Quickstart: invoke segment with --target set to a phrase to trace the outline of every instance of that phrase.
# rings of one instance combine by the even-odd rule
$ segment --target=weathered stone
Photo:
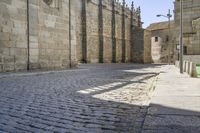
[[[199,2],[198,0],[195,0],[191,1],[183,1],[183,36],[184,52],[185,52],[184,55],[199,55],[200,53],[200,42],[199,35],[200,19],[200,7]],[[173,31],[177,33],[176,37],[175,35],[176,40],[176,44],[178,44],[179,40],[179,34],[178,34],[180,30],[180,2],[179,0],[175,0],[174,10],[175,20],[175,31]],[[178,54],[178,51],[177,52]]]
[[[144,59],[148,61],[146,62],[161,63],[170,63],[174,62],[174,52],[175,44],[173,39],[176,34],[173,32],[174,26],[174,21],[171,21],[170,24],[170,30],[169,27],[169,21],[164,21],[166,22],[160,22],[151,24],[150,26],[146,28],[145,32],[145,36],[144,40],[145,40],[144,44],[145,50],[144,55],[149,59]]]
[[[114,1],[101,0],[103,1],[95,0],[90,1],[84,0],[83,1],[77,0],[62,0],[64,1],[56,0],[45,1],[37,0],[29,0],[29,4],[24,0],[12,0],[6,1],[4,0],[0,2],[0,44],[0,53],[4,55],[9,55],[15,57],[21,57],[23,58],[18,58],[17,63],[20,67],[20,59],[27,59],[27,69],[29,64],[33,69],[48,69],[59,68],[70,66],[76,66],[77,63],[82,61],[90,63],[105,62],[105,63],[116,62],[126,62],[135,61],[131,53],[134,52],[131,48],[134,44],[139,46],[143,45],[142,39],[143,39],[141,31],[137,36],[133,45],[131,27],[133,25],[142,31],[140,19],[140,13],[139,9],[135,10],[131,10],[125,7],[125,2],[123,6],[119,3],[113,0]],[[137,54],[139,58],[143,58],[143,52],[141,51]],[[10,60],[9,64],[16,64],[16,60]],[[112,25],[113,18],[116,22],[115,25]],[[18,69],[24,68],[24,62],[20,68]],[[113,41],[115,41],[115,46],[113,45]],[[112,10],[114,5],[115,10]],[[102,2],[100,7],[100,2]],[[113,56],[115,58],[114,62]]]

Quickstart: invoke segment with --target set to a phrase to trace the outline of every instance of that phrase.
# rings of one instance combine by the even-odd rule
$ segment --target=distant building
[[[174,40],[173,31],[172,31],[174,28],[174,21],[171,21],[170,28],[169,30],[169,22],[167,21],[165,22],[160,22],[151,24],[150,26],[146,28],[144,38],[145,42],[144,47],[144,53],[145,59],[143,60],[147,63],[151,63],[149,62],[156,63],[169,63],[173,62],[174,56]]]
[[[180,44],[179,46],[180,34],[180,0],[175,0],[174,5],[174,20],[171,24],[170,28],[171,30],[169,35],[169,33],[168,22],[164,22],[154,23],[149,26],[145,31],[144,36],[144,62],[149,63],[151,62],[156,63],[162,63],[169,62],[166,60],[170,59],[170,62],[174,61],[179,59],[179,52]],[[199,64],[200,62],[200,4],[199,0],[183,0],[183,44],[184,60],[189,60]]]

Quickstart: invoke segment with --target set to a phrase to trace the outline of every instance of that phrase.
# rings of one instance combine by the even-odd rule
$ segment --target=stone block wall
[[[82,0],[81,5],[82,9],[77,12],[77,21],[76,23],[78,28],[76,31],[77,37],[77,53],[79,53],[77,56],[79,62],[96,63],[127,62],[133,61],[132,54],[133,50],[132,45],[133,34],[132,30],[134,30],[132,27],[134,26],[140,28],[142,31],[140,17],[140,13],[139,9],[135,10],[133,6],[131,10],[126,6],[125,1],[122,4],[113,0]],[[141,40],[137,42],[142,43]],[[136,36],[139,37],[139,34]],[[140,33],[141,37],[143,37]],[[142,45],[144,44],[139,44]]]
[[[183,58],[183,60],[192,62],[196,64],[200,64],[200,55],[184,55]]]
[[[198,29],[199,31],[198,26],[195,25],[198,24],[198,20],[200,17],[200,4],[199,0],[183,0],[183,38],[185,49],[187,55],[199,55],[200,53],[200,40],[199,35],[197,31]],[[179,0],[175,0],[174,5],[174,12],[175,18],[174,16],[175,22],[175,31],[173,32],[176,32],[176,44],[179,44],[180,18],[180,2]]]
[[[88,62],[86,63],[98,62],[99,56],[99,46],[100,48],[99,39],[99,26],[98,28],[99,23],[99,19],[98,15],[99,11],[98,6],[98,1],[92,1],[88,2],[87,0],[86,5],[86,19],[87,23],[86,27],[87,37],[86,35],[87,41],[87,46],[86,53],[85,53],[87,58],[84,60]]]
[[[193,34],[195,35],[192,37],[192,45],[193,43],[192,48],[193,54],[200,55],[200,18],[194,20],[192,21],[192,25],[193,31],[197,34]]]
[[[171,21],[170,24],[170,30],[169,27],[169,23],[168,21],[164,21],[164,22],[153,23],[149,25],[145,31],[144,36],[144,59],[145,63],[152,63],[150,62],[157,63],[174,63],[174,55],[176,43],[175,42],[175,37],[176,33],[174,33],[174,21]]]
[[[42,0],[4,0],[0,2],[0,29],[1,27],[0,34],[0,71],[15,71],[31,69],[61,69],[68,68],[72,66],[76,65],[76,38],[75,26],[76,19],[75,21],[76,12],[72,9],[69,17],[69,0],[53,0],[52,3],[46,3]],[[69,19],[71,22],[71,26],[69,26]]]
[[[46,4],[44,1],[38,0],[34,0],[36,1],[35,5],[33,2],[33,7],[29,9],[30,11],[30,38],[34,38],[39,42],[33,42],[38,44],[39,45],[32,48],[32,40],[30,40],[30,62],[31,68],[46,68],[50,69],[65,68],[69,68],[71,64],[72,66],[76,65],[76,55],[75,51],[76,45],[76,34],[75,30],[76,26],[74,23],[75,21],[74,17],[76,16],[74,11],[70,9],[70,17],[69,14],[69,1],[67,0],[62,1],[56,0],[54,0],[52,4],[50,5]],[[31,4],[30,2],[30,8],[32,5]]]
[[[27,54],[28,56],[27,49],[27,24],[26,5],[26,1],[22,0],[1,0],[0,3],[0,71],[9,71],[17,69],[19,70],[24,69],[27,67],[27,59],[28,61]]]
[[[144,33],[144,63],[152,63],[152,57],[151,44],[151,40],[152,34],[151,36],[151,31],[147,30],[145,30]]]
[[[136,27],[134,27],[133,32],[133,62],[140,63],[144,63],[144,30],[140,28]]]
[[[114,0],[1,0],[0,3],[0,71],[14,71],[40,69],[63,69],[76,66],[78,62],[95,63],[127,62],[134,61],[138,61],[138,59],[134,58],[133,59],[134,45],[143,46],[142,38],[143,39],[140,16],[140,9],[135,9],[133,5],[131,10],[127,7],[124,0],[122,4]],[[136,51],[138,56],[142,57],[142,51]],[[132,27],[137,27],[137,31],[136,29]]]

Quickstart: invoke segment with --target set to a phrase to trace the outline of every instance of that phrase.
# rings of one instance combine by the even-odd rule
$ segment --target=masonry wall
[[[198,20],[200,17],[200,4],[199,0],[183,0],[183,36],[184,46],[186,47],[187,53],[184,54],[193,55],[199,55],[200,53],[200,39],[196,36],[198,36],[198,34],[196,30],[194,24],[193,26],[193,21]],[[180,2],[177,0],[175,0],[175,11],[174,9],[175,17],[175,28],[177,30],[173,32],[176,32],[176,41],[177,45],[179,43],[180,19]]]
[[[9,71],[17,69],[22,70],[20,69],[25,69],[27,66],[27,59],[28,61],[27,54],[27,41],[26,34],[27,24],[26,5],[26,1],[22,0],[12,0],[14,1],[8,0],[2,0],[4,1],[0,1],[0,71]]]
[[[122,7],[118,4],[117,3],[116,8],[117,12],[115,20],[116,26],[115,31],[116,29],[116,35],[115,33],[116,37],[116,62],[122,62],[122,15],[121,17],[122,11]]]
[[[142,29],[137,27],[133,27],[133,43],[132,41],[133,45],[133,62],[140,63],[144,63],[144,30]]]
[[[126,28],[125,33],[125,41],[126,39],[125,43],[126,47],[125,49],[125,53],[126,59],[125,57],[125,62],[129,62],[133,61],[130,59],[132,59],[131,54],[133,51],[132,52],[131,48],[133,44],[131,44],[132,35],[131,37],[132,33],[131,29],[132,31],[132,26],[130,26],[134,24],[131,24],[133,21],[131,17],[131,13],[130,11],[126,11],[125,14],[125,30]]]
[[[36,21],[35,25],[40,29],[36,29],[37,34],[35,38],[39,38],[38,39],[39,44],[37,49],[31,48],[31,51],[35,52],[33,56],[38,56],[38,58],[38,62],[32,62],[31,60],[31,64],[35,63],[36,64],[36,68],[47,68],[51,69],[62,68],[68,68],[70,63],[70,59],[69,58],[70,52],[69,43],[71,43],[69,37],[69,1],[65,1],[61,2],[57,1],[57,5],[53,6],[48,6],[47,4],[40,0],[38,0],[38,7],[35,12],[38,12],[38,18],[39,22],[38,25]],[[35,17],[29,17],[35,20],[37,18]],[[31,58],[36,59],[37,59],[37,58],[32,57],[31,53]],[[30,13],[32,14],[33,12],[33,8]],[[33,24],[29,25],[33,27]],[[73,37],[70,38],[73,40]],[[73,18],[73,14],[72,17],[70,18]],[[73,35],[73,33],[70,34]],[[34,45],[29,45],[32,46]]]
[[[151,31],[147,30],[145,30],[144,33],[144,63],[152,63],[152,57],[151,44],[151,40],[152,34],[151,36]]]
[[[168,61],[170,61],[171,62],[173,57],[173,53],[172,53],[173,51],[171,47],[172,47],[171,40],[169,40],[171,36],[169,36],[169,29],[167,28],[165,29],[161,29],[153,31],[151,31],[151,33],[152,37],[151,35],[152,42],[151,40],[152,50],[151,48],[152,58],[154,63],[168,63]],[[158,37],[158,42],[155,42],[155,37]],[[173,29],[172,25],[171,28]],[[168,59],[169,57],[169,60]]]
[[[184,55],[183,58],[183,60],[192,62],[196,64],[200,64],[200,55]]]
[[[64,69],[76,66],[78,62],[94,63],[129,62],[133,62],[137,59],[132,57],[134,52],[133,45],[143,45],[140,37],[144,36],[138,30],[142,31],[140,17],[140,10],[133,7],[130,9],[127,7],[125,1],[121,4],[113,0],[51,0],[27,0],[1,0],[0,3],[0,71],[14,71],[40,69]],[[132,27],[138,27],[136,31],[133,32],[134,28]],[[139,52],[141,58],[143,53]],[[134,41],[132,38],[136,36]]]
[[[83,26],[85,30],[86,28],[87,27],[82,25],[86,24],[85,25],[88,23],[84,23],[83,17],[84,18],[86,18],[82,15],[85,14],[86,16],[86,13],[83,13],[83,9],[84,5],[84,3],[86,7],[86,2],[82,0],[81,1],[79,0],[72,0],[72,3],[74,7],[74,9],[76,12],[76,17],[75,15],[76,23],[75,21],[76,33],[76,54],[77,62],[85,62],[84,59],[83,54],[84,56],[84,49],[88,49],[84,46],[83,47],[83,43],[87,43],[87,40],[86,42],[82,41],[85,39],[83,38],[87,36],[86,35],[83,31]]]
[[[133,45],[132,41],[133,37],[132,29],[133,26],[138,27],[138,23],[142,23],[138,19],[139,15],[139,11],[134,9],[130,9],[123,3],[121,4],[113,0],[84,0],[80,3],[82,3],[82,9],[78,12],[77,16],[77,24],[76,22],[78,28],[76,32],[77,36],[77,48],[78,58],[78,62],[97,63],[126,62],[133,61],[132,55],[133,49],[131,45]],[[143,28],[139,27],[141,30]],[[138,42],[141,43],[143,42]]]
[[[0,71],[15,71],[31,69],[61,69],[68,68],[72,66],[76,65],[76,41],[75,37],[76,35],[74,22],[72,21],[77,22],[73,19],[76,13],[71,10],[71,21],[72,25],[69,27],[69,0],[58,1],[60,0],[55,0],[49,5],[41,0],[32,0],[28,1],[20,0],[10,0],[6,1],[2,0],[4,1],[0,1],[0,25],[1,29],[0,34]],[[69,38],[69,30],[71,33],[71,38]]]

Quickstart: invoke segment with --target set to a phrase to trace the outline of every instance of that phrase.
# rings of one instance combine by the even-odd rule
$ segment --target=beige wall
[[[26,36],[27,24],[26,5],[26,1],[22,0],[8,0],[3,1],[0,1],[0,29],[1,27],[0,34],[0,71],[4,71],[17,70],[25,69],[27,66],[27,40]]]
[[[144,63],[152,63],[152,59],[151,46],[151,32],[149,30],[145,30],[144,33]]]
[[[161,22],[159,23],[155,23],[150,25],[145,31],[144,37],[145,43],[144,41],[145,53],[144,51],[145,58],[145,62],[151,62],[152,60],[152,63],[173,63],[174,61],[174,50],[175,46],[174,39],[174,30],[173,32],[174,27],[174,23],[172,22],[170,27],[170,32],[169,30],[168,26],[168,22]],[[158,39],[158,41],[155,41],[156,36]],[[170,33],[169,35],[169,31]],[[151,59],[150,57],[151,55]]]
[[[69,5],[69,1],[67,0],[60,1],[56,0],[50,5],[48,5],[41,0],[30,0],[29,7],[29,31],[30,35],[29,37],[30,41],[29,48],[30,69],[57,69],[68,68],[70,63],[69,55],[71,54],[72,58],[72,65],[76,65],[75,49],[76,40],[74,39],[75,33],[72,27],[71,33],[72,37],[71,39],[72,49],[72,53],[69,53]],[[27,1],[21,0],[11,0],[7,1],[0,1],[0,14],[1,20],[0,26],[2,29],[0,33],[0,45],[1,71],[11,71],[26,70],[28,65],[28,55],[27,22]],[[72,10],[72,16],[75,16],[74,12]],[[74,22],[73,18],[71,21]]]
[[[162,38],[158,36],[152,36],[151,39],[151,49],[152,59],[154,63],[161,63],[162,51],[162,45],[163,39]],[[156,43],[155,38],[156,37],[158,38],[158,40]]]
[[[89,1],[85,0],[86,6],[86,20],[87,26],[86,24],[87,40],[87,57],[86,61],[89,63],[98,63],[99,61],[100,56],[99,27],[99,0],[93,0]],[[112,0],[102,0],[102,4],[103,28],[103,62],[106,63],[111,63],[112,61],[113,53],[112,32]],[[122,6],[119,2],[115,2],[115,28],[116,50],[116,62],[122,62],[122,10]],[[131,29],[131,11],[129,8],[125,7],[125,46],[125,62],[129,62],[132,61],[131,53],[134,52],[131,45],[132,32]],[[82,12],[80,8],[77,16],[79,16],[76,23],[78,28],[76,32],[77,36],[77,53],[78,61],[81,62],[83,58],[82,51],[83,47],[82,38],[81,36],[84,34],[82,30],[81,21],[80,17]],[[134,9],[133,18],[133,23],[136,28],[138,24],[137,20],[138,18],[138,12],[137,14],[136,9]],[[137,35],[138,36],[138,40],[140,36],[143,40],[142,36]],[[142,30],[142,28],[139,29]]]
[[[200,19],[200,4],[199,0],[183,0],[183,24],[184,42],[184,46],[188,47],[187,48],[187,54],[190,55],[199,55],[200,53],[200,39],[196,29],[194,28],[197,27],[193,25],[193,21],[198,19],[199,17]],[[176,36],[176,42],[178,45],[179,40],[179,36],[180,22],[180,2],[176,0],[175,1],[175,8],[174,12],[175,14],[175,18]]]
[[[29,0],[29,38],[30,42],[28,46],[27,23],[28,25],[27,16],[27,0],[4,0],[0,2],[0,71],[12,71],[27,70],[27,65],[32,69],[62,69],[69,68],[70,66],[75,66],[83,60],[83,50],[85,47],[83,45],[83,23],[82,19],[83,7],[83,0],[71,0],[71,10],[69,10],[69,0],[53,0],[52,4],[48,5],[42,0]],[[100,54],[99,45],[99,0],[85,0],[86,8],[86,30],[87,61],[89,63],[95,63],[99,62],[99,52]],[[143,39],[142,28],[138,26],[138,10],[134,9],[133,14],[133,20],[131,20],[131,10],[127,7],[125,7],[125,51],[125,62],[128,62],[132,61],[133,45],[143,46],[142,41]],[[102,0],[103,4],[102,10],[103,16],[103,62],[108,63],[112,62],[113,51],[112,34],[112,0]],[[122,5],[115,1],[115,21],[116,55],[116,62],[122,62],[122,20]],[[133,41],[133,31],[131,31],[131,21],[133,21],[133,26],[136,27],[134,43]],[[140,51],[137,57],[142,57],[144,53]],[[68,15],[70,11],[72,15]]]

